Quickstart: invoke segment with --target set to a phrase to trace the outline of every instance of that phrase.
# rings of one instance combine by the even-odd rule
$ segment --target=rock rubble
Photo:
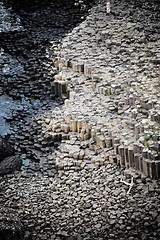
[[[131,179],[126,179],[123,168],[119,168],[115,165],[99,166],[93,163],[92,168],[87,166],[88,160],[84,160],[86,163],[82,170],[80,166],[73,166],[69,165],[59,169],[58,174],[53,177],[48,177],[33,175],[29,175],[24,172],[18,173],[15,175],[9,175],[5,178],[1,178],[1,204],[3,207],[1,211],[5,212],[7,208],[7,217],[12,209],[17,209],[17,217],[22,225],[25,232],[23,239],[28,239],[28,234],[31,239],[122,239],[158,239],[159,213],[158,207],[159,195],[159,187],[156,182],[147,178],[145,184],[138,178],[134,181],[134,185],[129,195],[127,196],[128,186],[120,182],[121,178],[128,182]],[[1,227],[4,224],[3,219],[1,219]]]

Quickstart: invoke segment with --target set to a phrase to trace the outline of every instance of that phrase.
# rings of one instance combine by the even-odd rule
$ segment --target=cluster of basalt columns
[[[147,176],[153,179],[158,179],[160,176],[160,163],[159,156],[151,154],[150,150],[146,150],[143,145],[139,143],[135,143],[131,146],[123,145],[123,141],[121,144],[121,140],[117,138],[118,134],[110,132],[109,126],[97,126],[95,122],[90,122],[88,118],[87,120],[83,117],[73,116],[69,115],[64,117],[65,119],[65,124],[60,129],[66,133],[70,132],[77,132],[80,139],[84,141],[89,140],[94,143],[99,147],[104,150],[110,148],[114,148],[114,154],[109,157],[110,164],[116,163],[127,168],[133,168],[138,171],[143,172]],[[92,74],[92,67],[88,64],[84,64],[81,62],[72,62],[65,56],[64,52],[57,53],[57,60],[55,65],[61,71],[66,67],[71,68],[76,72],[83,73],[86,78],[92,78],[92,86],[95,92],[104,93],[113,94],[113,90],[117,95],[120,88],[118,85],[114,87],[115,89],[111,86],[108,87],[109,90],[103,89],[106,91],[101,90],[101,85],[98,89],[98,84],[100,81],[98,75]],[[62,78],[61,74],[57,74],[55,78],[53,90],[54,94],[59,97],[68,98],[72,95],[74,95],[74,91],[70,86],[71,83],[66,80]],[[132,105],[136,104],[140,104],[143,108],[147,110],[151,109],[154,104],[153,101],[146,102],[142,97],[138,96],[134,96],[130,95],[129,98],[126,98],[124,104]],[[135,125],[134,127],[136,139],[138,139],[139,133],[144,131],[144,127],[139,125]],[[150,118],[158,121],[160,121],[160,116],[159,112],[155,112],[149,111]],[[160,143],[157,143],[156,147],[159,152],[160,147]],[[93,144],[89,144],[90,148],[94,151]],[[65,103],[69,107],[69,102],[67,99]],[[100,131],[105,128],[107,131]],[[133,110],[132,115],[136,114]],[[60,45],[58,50],[61,50]]]
[[[69,114],[64,116],[65,124],[63,121],[52,127],[52,131],[50,135],[52,135],[52,141],[58,141],[68,139],[70,139],[70,132],[76,132],[80,140],[84,141],[88,141],[88,145],[91,150],[96,151],[98,146],[100,148],[105,152],[109,150],[114,150],[109,157],[109,161],[112,165],[115,163],[119,165],[124,166],[127,168],[135,168],[138,172],[138,170],[142,172],[147,176],[151,178],[159,178],[160,161],[156,160],[151,160],[147,158],[147,154],[145,150],[142,145],[136,143],[131,146],[126,146],[121,143],[121,139],[117,137],[117,133],[111,132],[108,126],[97,125],[88,118],[84,118],[83,116],[77,116],[74,114]],[[66,104],[68,104],[68,100],[65,100]]]

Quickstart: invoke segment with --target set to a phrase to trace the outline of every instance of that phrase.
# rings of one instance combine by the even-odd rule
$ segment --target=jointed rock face
[[[131,167],[144,172],[144,174],[152,178],[159,178],[160,174],[160,100],[159,57],[159,45],[158,24],[150,14],[149,2],[142,5],[124,3],[123,5],[116,1],[111,5],[112,13],[107,16],[105,5],[102,1],[92,9],[90,14],[85,21],[78,26],[64,39],[57,56],[56,67],[58,62],[60,71],[59,75],[55,76],[56,80],[54,87],[56,96],[62,96],[66,91],[69,96],[63,111],[65,122],[68,126],[68,131],[77,132],[81,140],[88,140],[91,150],[98,147],[102,149],[105,156],[104,161],[109,159],[111,163],[117,163],[126,167]],[[156,4],[154,8],[159,8]],[[60,127],[63,131],[64,126]],[[151,22],[151,26],[147,25]],[[140,10],[143,10],[140,15]],[[134,14],[132,14],[134,7]]]
[[[53,41],[57,33],[59,37],[63,35],[63,29],[68,29],[68,25],[64,27],[63,19],[65,15],[69,18],[67,12],[72,10],[68,7],[55,13],[59,20],[55,25],[63,27],[52,35],[53,27],[51,21],[55,17],[50,8],[26,16],[27,21],[23,23],[27,30],[20,33],[15,33],[16,39],[14,48],[6,53],[14,39],[7,35],[2,37],[6,43],[2,46],[6,49],[1,52],[4,60],[2,63],[3,71],[1,84],[2,90],[6,89],[6,93],[18,102],[17,109],[11,109],[11,114],[6,115],[6,120],[11,122],[11,133],[10,142],[14,145],[15,153],[21,154],[23,161],[22,171],[7,175],[0,178],[0,236],[7,239],[40,240],[50,239],[87,240],[93,239],[136,240],[158,240],[160,221],[159,208],[160,141],[160,104],[159,65],[158,6],[157,0],[152,5],[150,1],[111,1],[111,14],[106,15],[106,1],[101,0],[90,10],[87,18],[64,37],[62,42]],[[12,73],[12,67],[8,70],[7,62],[13,52],[18,55],[9,65],[13,67],[17,64],[19,67],[13,78],[8,76]],[[43,28],[36,28],[36,24],[41,17]],[[30,29],[29,21],[34,20],[35,27]],[[50,20],[46,17],[49,10],[52,17]],[[49,24],[49,28],[45,26],[43,19]],[[24,45],[22,39],[26,39]]]

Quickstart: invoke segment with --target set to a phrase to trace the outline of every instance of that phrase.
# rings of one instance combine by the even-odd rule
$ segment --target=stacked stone
[[[139,42],[139,30],[137,28],[138,15],[136,19],[128,19],[127,23],[115,19],[113,14],[121,11],[117,9],[117,2],[113,3],[113,13],[109,16],[104,13],[104,5],[100,2],[97,6],[92,8],[90,15],[65,38],[59,52],[56,54],[60,57],[59,64],[60,76],[66,84],[67,94],[70,98],[66,102],[66,111],[63,113],[71,116],[70,120],[65,123],[69,124],[68,130],[78,133],[82,140],[86,140],[91,139],[98,146],[105,149],[107,147],[105,138],[111,139],[111,146],[113,147],[115,156],[110,158],[110,162],[116,162],[127,167],[133,167],[143,172],[152,178],[159,178],[160,170],[160,160],[159,143],[160,139],[159,132],[160,127],[159,122],[159,110],[160,102],[159,93],[158,68],[151,59],[151,54],[157,54],[158,45],[158,41],[145,41],[145,32],[140,32],[141,37]],[[93,129],[89,127],[88,133],[85,128],[85,118],[88,118],[88,125],[94,125]],[[126,12],[130,12],[130,6],[126,5]],[[132,33],[132,38],[128,35]],[[101,132],[101,128],[106,130]],[[80,121],[77,119],[82,116]],[[145,47],[141,46],[145,43]],[[95,132],[94,128],[98,128]],[[141,24],[146,24],[142,21]],[[135,54],[135,47],[137,51]]]
[[[65,101],[66,109],[64,113],[65,123],[61,129],[66,133],[70,131],[77,132],[81,139],[82,140],[86,140],[90,139],[94,141],[100,148],[105,148],[111,145],[114,149],[115,155],[119,155],[118,156],[117,160],[114,156],[114,160],[110,157],[110,161],[119,163],[128,167],[135,167],[136,163],[136,170],[143,170],[140,167],[140,163],[135,162],[134,158],[134,154],[136,154],[136,161],[142,161],[137,159],[137,151],[135,145],[141,146],[139,154],[142,154],[144,148],[142,144],[143,142],[141,137],[141,142],[138,143],[137,141],[140,137],[139,135],[143,128],[138,125],[136,121],[131,124],[130,129],[126,125],[129,121],[124,119],[123,117],[117,116],[112,119],[110,116],[102,117],[98,116],[99,123],[97,123],[96,113],[101,113],[106,110],[106,102],[112,103],[110,102],[107,95],[107,97],[103,97],[103,103],[104,104],[97,108],[95,104],[102,102],[101,98],[94,94],[91,94],[95,101],[90,100],[91,98],[88,94],[86,99],[86,92],[82,93],[81,86],[78,92],[74,92],[73,89],[70,93],[70,99]],[[149,173],[144,172],[152,178],[154,169]],[[98,126],[96,125],[99,125],[98,132],[93,129]],[[76,78],[72,78],[72,86],[75,79],[76,84]],[[128,149],[128,143],[133,144]],[[115,107],[111,105],[110,109],[115,109]],[[110,144],[106,143],[110,137]],[[117,131],[118,133],[118,139],[114,140],[114,138],[117,138]],[[122,154],[123,151],[125,151],[126,155]],[[118,125],[118,128],[114,126],[114,124]],[[89,105],[85,104],[89,101]],[[110,111],[107,115],[111,115]],[[123,141],[119,140],[123,137]],[[104,124],[105,121],[109,123]],[[80,101],[81,105],[78,105]],[[128,139],[128,135],[131,137]],[[121,149],[123,144],[123,150]],[[156,176],[157,177],[158,173],[157,171]],[[106,98],[107,101],[104,101]],[[84,114],[87,112],[87,115]],[[120,102],[118,105],[120,106]],[[75,112],[75,114],[72,113]]]

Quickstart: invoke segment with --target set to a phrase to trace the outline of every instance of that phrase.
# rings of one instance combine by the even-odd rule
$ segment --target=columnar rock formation
[[[52,129],[52,120],[44,124],[42,119],[42,124],[47,126],[43,127],[42,133],[40,126],[34,131],[28,127],[28,123],[21,124],[26,136],[16,138],[21,142],[16,144],[16,149],[25,150],[27,154],[38,160],[41,156],[35,156],[40,149],[62,139],[62,133],[56,131],[77,132],[78,139],[85,140],[92,150],[99,148],[104,152],[104,160],[123,165],[127,168],[134,168],[153,178],[159,178],[160,170],[160,145],[159,126],[160,120],[159,95],[160,89],[159,82],[158,53],[159,49],[157,17],[158,11],[156,3],[149,8],[149,1],[141,6],[141,2],[130,4],[126,1],[123,5],[116,1],[111,4],[111,13],[107,15],[105,2],[101,0],[90,12],[88,18],[64,38],[63,43],[57,47],[57,42],[51,41],[52,35],[43,33],[37,40],[37,33],[32,31],[26,43],[26,50],[18,39],[28,37],[28,32],[21,30],[8,39],[8,33],[2,35],[2,45],[6,50],[10,49],[11,54],[24,52],[8,67],[9,55],[2,53],[6,58],[2,62],[3,73],[2,84],[8,94],[15,99],[20,99],[24,104],[13,111],[11,115],[6,117],[9,122],[12,118],[17,121],[33,112],[37,113],[38,107],[53,109],[55,104],[51,100],[60,96],[61,101],[67,99],[60,115],[60,123],[55,121],[58,127]],[[28,148],[28,135],[30,131],[40,133],[34,140],[36,149],[32,150]],[[24,59],[29,57],[31,44],[32,46],[32,60],[23,66]],[[54,24],[58,26],[58,21],[63,20],[56,13],[51,17],[59,19]],[[41,44],[49,40],[49,46],[45,50]],[[60,29],[55,32],[55,37],[62,34],[62,30]],[[16,41],[13,50],[10,43],[16,37]],[[44,137],[43,131],[48,132],[44,135],[54,135],[57,137]],[[143,18],[141,18],[139,10],[143,7]],[[30,96],[40,100],[36,100],[27,101]],[[37,12],[37,18],[33,17],[35,27],[38,16]],[[51,24],[44,13],[44,20]],[[47,143],[40,145],[42,141],[41,136]],[[12,74],[13,68],[15,77],[9,78]],[[70,6],[65,8],[71,13]],[[33,127],[38,125],[36,119]],[[17,129],[13,138],[15,142]],[[55,6],[61,7],[56,1]],[[45,32],[45,26],[43,22],[42,26]],[[35,51],[38,45],[40,50]],[[52,118],[52,109],[49,114]],[[68,13],[65,20],[69,19]],[[137,9],[133,14],[133,8]],[[14,68],[17,64],[16,73]],[[32,38],[36,38],[35,43]],[[69,25],[65,27],[66,31]]]
[[[53,1],[50,7],[31,12],[22,11],[24,28],[5,35],[0,35],[5,50],[1,49],[2,63],[2,78],[0,82],[0,92],[5,91],[11,98],[6,98],[8,104],[13,96],[12,107],[3,106],[6,122],[10,123],[10,141],[14,146],[15,154],[20,153],[23,160],[23,166],[20,172],[0,176],[0,238],[16,240],[46,240],[50,239],[57,240],[102,240],[106,239],[115,240],[158,240],[160,234],[159,181],[151,178],[159,178],[159,108],[158,55],[159,47],[157,37],[158,25],[155,20],[158,16],[157,4],[149,5],[151,1],[146,1],[141,7],[142,1],[115,1],[111,1],[111,14],[106,15],[106,1],[101,1],[91,9],[90,13],[86,20],[67,34],[68,29],[78,22],[78,14],[72,15],[73,9],[69,6],[60,9],[61,1]],[[66,34],[62,44],[57,43],[64,34]],[[68,19],[74,20],[68,23]]]
[[[127,168],[134,168],[141,171],[146,175],[152,178],[160,178],[160,97],[159,70],[158,66],[159,62],[158,53],[159,49],[158,32],[158,27],[157,23],[153,21],[152,16],[148,17],[150,9],[147,8],[147,3],[141,20],[138,10],[138,6],[134,5],[124,4],[122,13],[122,5],[116,0],[111,6],[111,14],[106,14],[105,2],[101,1],[93,8],[86,20],[73,30],[63,41],[56,54],[57,58],[54,62],[54,65],[59,68],[59,74],[55,76],[55,80],[53,84],[53,91],[55,95],[63,97],[66,95],[70,97],[65,102],[65,106],[57,124],[52,130],[52,134],[57,131],[71,132],[77,132],[77,136],[82,140],[86,140],[92,150],[97,151],[97,147],[103,150],[104,157],[103,162],[109,159],[110,163],[115,163],[123,165]],[[137,10],[135,15],[130,14],[134,7]],[[151,27],[146,24],[151,23]]]

